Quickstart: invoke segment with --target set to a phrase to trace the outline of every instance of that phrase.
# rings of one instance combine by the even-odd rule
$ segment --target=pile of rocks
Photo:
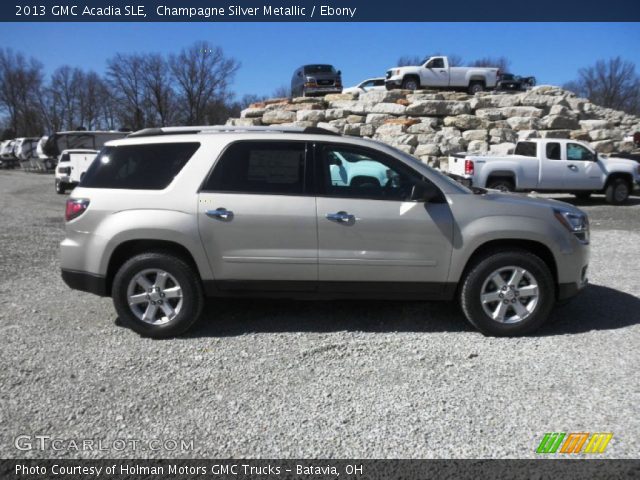
[[[241,118],[230,118],[226,124],[237,126],[273,125],[307,127],[313,126],[338,129],[344,134],[378,139],[414,155],[432,165],[438,166],[448,154],[460,152],[505,154],[511,151],[518,140],[533,138],[570,138],[589,142],[597,151],[604,153],[632,151],[634,145],[623,137],[640,130],[640,117],[601,107],[558,87],[539,86],[525,92],[515,93],[495,93],[483,92],[473,95],[458,92],[420,91],[413,92],[405,90],[377,91],[360,94],[333,94],[317,98],[274,99],[253,104],[241,112]]]

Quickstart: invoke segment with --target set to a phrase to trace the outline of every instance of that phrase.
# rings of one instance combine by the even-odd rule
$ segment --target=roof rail
[[[263,126],[184,126],[182,127],[172,127],[150,128],[145,129],[134,132],[128,135],[128,138],[132,138],[167,135],[178,134],[220,133],[247,132],[261,132],[284,133],[300,133],[324,135],[341,135],[337,130],[335,131],[326,128],[310,127],[285,127]]]

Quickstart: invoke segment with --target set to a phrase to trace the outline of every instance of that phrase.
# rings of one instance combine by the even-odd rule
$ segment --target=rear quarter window
[[[537,143],[533,142],[518,142],[516,146],[514,154],[523,156],[532,157],[537,157]]]
[[[125,145],[114,147],[105,147],[91,165],[81,181],[80,186],[90,188],[134,189],[155,190],[160,190],[167,187],[200,147],[200,143],[192,142],[188,143],[167,143],[132,145]]]

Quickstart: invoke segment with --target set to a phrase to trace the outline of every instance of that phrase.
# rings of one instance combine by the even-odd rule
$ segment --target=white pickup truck
[[[385,85],[388,90],[398,88],[416,90],[421,88],[454,89],[461,89],[468,90],[471,94],[496,87],[499,75],[499,68],[473,67],[451,67],[447,56],[435,56],[429,58],[420,66],[409,66],[397,67],[390,69],[386,72]]]
[[[513,155],[501,156],[479,156],[459,154],[449,157],[447,174],[469,186],[512,191],[568,192],[574,194],[579,198],[586,199],[593,193],[604,193],[608,202],[612,204],[621,204],[625,202],[634,189],[640,185],[640,164],[631,160],[600,155],[587,145],[578,141],[563,139],[533,139],[517,142]]]

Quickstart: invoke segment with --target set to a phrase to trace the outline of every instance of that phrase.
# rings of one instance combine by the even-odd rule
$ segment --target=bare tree
[[[197,42],[190,48],[184,49],[177,55],[171,55],[169,59],[170,68],[177,85],[177,90],[185,105],[186,110],[183,121],[188,125],[195,125],[205,123],[207,107],[211,103],[228,101],[231,97],[227,89],[240,65],[235,59],[226,57],[221,48],[210,45],[206,42]]]
[[[285,85],[281,85],[274,90],[271,96],[273,98],[290,98],[292,95],[290,86]]]
[[[108,60],[108,68],[107,73],[113,92],[117,97],[120,102],[120,116],[122,123],[129,126],[135,130],[141,129],[145,127],[144,109],[145,105],[145,98],[144,83],[143,79],[144,59],[141,55],[133,54],[128,55],[120,54],[116,54],[116,56]]]
[[[28,59],[19,53],[15,53],[11,50],[0,49],[0,108],[8,114],[10,129],[18,136],[28,136],[40,134],[43,129],[43,123],[40,115],[39,98],[42,88],[42,65],[33,58]]]
[[[503,56],[498,57],[484,57],[471,62],[470,66],[477,67],[490,67],[499,68],[502,73],[507,72],[511,63],[510,60]]]
[[[145,88],[145,92],[148,101],[151,107],[152,125],[166,126],[171,124],[174,116],[175,108],[175,96],[173,88],[173,81],[167,60],[158,54],[151,54],[144,58],[142,73],[142,82]]]
[[[608,60],[599,60],[592,66],[580,69],[576,80],[565,85],[566,88],[575,92],[579,95],[587,98],[595,104],[635,114],[640,113],[640,77],[636,72],[634,63],[616,57]]]

